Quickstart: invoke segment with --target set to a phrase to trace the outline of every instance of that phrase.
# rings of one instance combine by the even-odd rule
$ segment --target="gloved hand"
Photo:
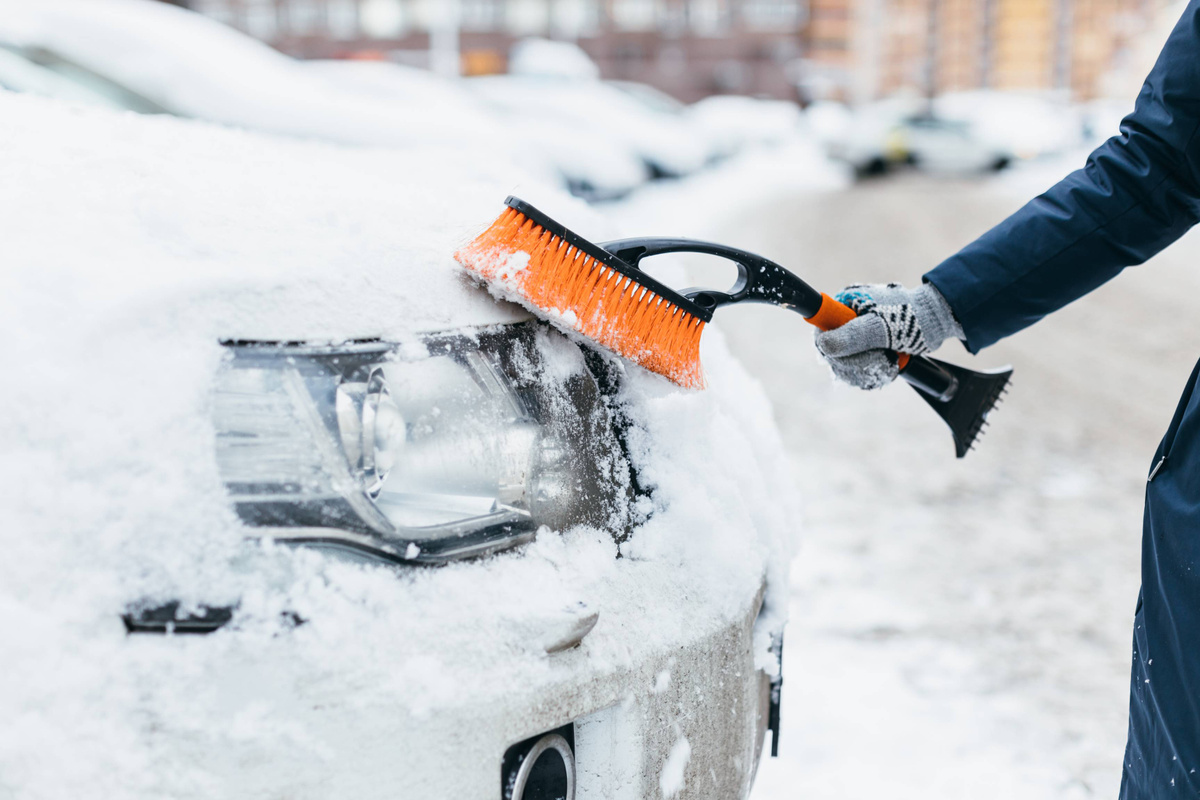
[[[920,354],[934,350],[950,337],[965,338],[961,326],[946,301],[933,285],[926,283],[912,290],[895,283],[884,285],[851,285],[834,298],[854,310],[860,316],[834,330],[816,333],[816,346],[829,363],[836,377],[846,383],[867,390],[882,388],[896,378],[899,372],[896,353]]]

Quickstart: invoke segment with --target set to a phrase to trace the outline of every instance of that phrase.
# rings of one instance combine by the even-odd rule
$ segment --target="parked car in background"
[[[134,110],[163,112],[258,131],[348,145],[456,150],[477,154],[496,168],[556,180],[561,174],[543,150],[523,136],[497,136],[497,131],[461,123],[462,105],[412,108],[386,103],[333,85],[295,60],[231,28],[190,11],[153,0],[46,0],[37,3],[5,5],[0,11],[0,44],[31,62],[46,65],[65,78],[85,86],[103,85],[121,102],[133,97],[141,102],[126,104]]]
[[[777,145],[792,139],[802,133],[802,117],[799,107],[792,102],[733,95],[714,95],[689,105],[647,84],[631,81],[606,81],[655,113],[671,115],[690,127],[705,141],[709,162],[731,156],[749,147]]]
[[[68,102],[148,113],[164,113],[162,108],[148,100],[96,74],[64,61],[50,52],[36,48],[22,49],[0,44],[0,89],[62,100]]]
[[[428,71],[387,62],[342,60],[302,62],[306,68],[328,82],[334,91],[356,94],[409,113],[432,113],[454,121],[457,126],[479,132],[498,141],[521,141],[525,150],[533,149],[562,175],[570,192],[587,200],[610,200],[622,197],[650,178],[647,167],[633,151],[601,135],[563,120],[541,119],[490,110],[478,97],[464,88],[461,81],[446,78]]]
[[[465,83],[483,100],[502,113],[537,124],[568,125],[575,129],[592,131],[638,155],[656,177],[680,177],[699,171],[716,155],[708,139],[677,114],[654,109],[619,88],[598,80],[537,75],[497,75],[469,78]]]
[[[709,131],[709,135],[719,141],[722,151],[727,154],[733,154],[750,147],[779,145],[809,134],[804,125],[804,118],[798,105],[792,102],[732,95],[715,95],[703,99],[686,107],[685,113],[693,123]]]
[[[1002,170],[1011,164],[1013,157],[1011,152],[982,138],[969,122],[945,119],[931,114],[924,114],[905,118],[898,129],[898,136],[907,162],[922,170],[935,173],[968,174]]]
[[[1005,92],[990,90],[947,92],[936,98],[933,105],[936,115],[942,119],[967,123],[974,138],[1020,160],[1029,160],[1060,155],[1083,145],[1084,119],[1079,108],[1062,95],[1053,93]],[[1110,131],[1117,131],[1114,123]]]
[[[879,175],[907,162],[907,152],[901,130],[902,119],[913,112],[912,103],[893,98],[859,106],[851,109],[840,103],[824,102],[813,104],[805,113],[811,127],[831,157],[850,165],[859,177]]]
[[[946,118],[930,110],[926,102],[918,98],[894,97],[849,109],[834,103],[815,104],[808,112],[810,123],[831,156],[847,163],[862,177],[882,174],[899,167],[912,166],[929,173],[967,175],[1004,169],[1014,158],[1013,152],[986,136],[968,120]]]
[[[343,148],[160,116],[137,116],[0,92],[5,274],[0,310],[6,390],[0,404],[0,519],[0,617],[3,621],[0,768],[4,786],[26,797],[221,798],[452,798],[632,800],[747,797],[769,727],[778,733],[779,657],[796,491],[765,398],[716,337],[705,345],[710,389],[692,393],[565,336],[469,282],[450,255],[499,213],[509,180],[480,169],[486,154],[436,148]],[[601,240],[617,233],[578,200],[524,177],[531,199],[579,232]],[[145,85],[148,95],[165,102],[178,93]]]

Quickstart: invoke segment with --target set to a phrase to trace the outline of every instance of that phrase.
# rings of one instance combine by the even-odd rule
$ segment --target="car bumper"
[[[197,797],[280,798],[501,798],[504,755],[513,744],[568,725],[573,734],[579,800],[637,800],[651,798],[740,798],[748,794],[762,749],[770,705],[771,681],[755,664],[755,624],[762,602],[761,590],[716,619],[710,610],[701,618],[686,608],[620,609],[637,620],[605,618],[580,646],[547,656],[527,681],[504,669],[497,657],[499,686],[489,675],[428,689],[370,685],[388,679],[386,670],[374,668],[351,675],[298,670],[288,664],[288,637],[308,635],[309,624],[273,636],[268,647],[248,647],[239,642],[246,632],[228,629],[207,637],[133,635],[131,645],[156,651],[173,664],[189,655],[205,719],[192,724],[188,710],[167,708],[150,696],[141,710],[160,766],[178,766],[164,793],[184,797],[192,786]],[[674,632],[645,646],[645,625]]]

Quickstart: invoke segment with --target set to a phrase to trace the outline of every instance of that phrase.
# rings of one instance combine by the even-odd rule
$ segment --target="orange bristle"
[[[457,261],[495,287],[502,296],[517,301],[561,327],[567,328],[646,368],[688,388],[703,388],[705,383],[699,359],[699,342],[706,321],[600,259],[607,254],[596,248],[598,258],[510,206],[498,219],[473,241],[454,254]]]

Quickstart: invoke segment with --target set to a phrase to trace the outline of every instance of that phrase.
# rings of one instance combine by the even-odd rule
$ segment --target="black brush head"
[[[942,400],[922,390],[916,390],[950,427],[954,439],[957,457],[962,458],[971,449],[987,422],[988,415],[1000,400],[1006,389],[1013,371],[1010,367],[986,371],[977,371],[935,359],[928,359],[951,374],[958,384],[950,400]]]

